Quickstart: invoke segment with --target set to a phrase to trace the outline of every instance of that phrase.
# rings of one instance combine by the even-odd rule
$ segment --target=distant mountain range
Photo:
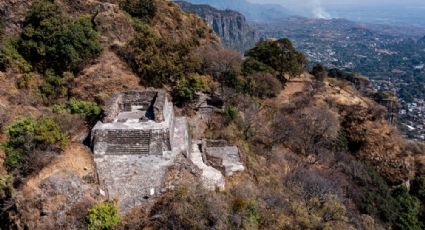
[[[287,9],[278,4],[257,4],[249,2],[246,0],[188,0],[186,1],[195,4],[207,4],[221,10],[228,9],[234,10],[239,12],[243,14],[249,21],[266,22],[275,21],[289,17],[292,13]]]
[[[192,13],[196,14],[205,20],[205,21],[220,37],[224,46],[228,48],[243,52],[247,49],[253,47],[258,36],[250,27],[247,22],[245,16],[238,12],[231,10],[219,10],[209,5],[203,4],[194,4],[184,1],[174,1],[186,12]]]

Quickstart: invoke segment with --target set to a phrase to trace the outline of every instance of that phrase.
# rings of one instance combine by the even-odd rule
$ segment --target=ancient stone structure
[[[246,169],[241,161],[239,150],[236,146],[228,145],[227,141],[221,140],[203,140],[202,143],[204,161],[208,164],[218,169],[226,176],[231,176],[238,172],[244,171]]]
[[[122,212],[143,204],[153,197],[157,196],[162,191],[166,190],[161,183],[168,167],[173,164],[174,160],[178,154],[182,153],[186,156],[190,156],[190,142],[186,117],[175,118],[172,103],[168,99],[165,92],[160,90],[147,90],[142,92],[134,91],[126,92],[115,95],[108,101],[104,109],[105,113],[104,119],[96,124],[92,131],[92,141],[95,161],[100,183],[104,188],[109,199],[118,199]]]
[[[164,179],[169,167],[173,165],[178,155],[181,154],[191,160],[202,172],[200,180],[206,189],[213,190],[217,189],[224,190],[225,182],[223,174],[229,176],[245,169],[240,161],[238,148],[234,146],[218,145],[211,141],[195,141],[192,145],[188,131],[188,120],[184,117],[175,117],[172,104],[168,99],[166,93],[161,90],[146,90],[144,91],[132,91],[116,94],[107,102],[104,108],[105,115],[103,120],[98,122],[92,131],[92,142],[95,162],[100,184],[108,198],[118,200],[120,209],[124,212],[145,204],[169,189],[164,184]]]

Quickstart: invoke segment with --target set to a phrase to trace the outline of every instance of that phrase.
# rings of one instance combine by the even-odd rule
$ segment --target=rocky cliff
[[[206,4],[214,7],[218,9],[229,9],[237,11],[241,13],[246,16],[249,21],[263,22],[278,21],[288,17],[292,12],[279,4],[270,4],[259,1],[258,3],[254,3],[250,1],[244,0],[185,0],[194,4]]]
[[[251,29],[246,20],[245,16],[238,12],[230,10],[219,10],[215,8],[208,5],[202,5],[192,4],[188,2],[182,1],[175,1],[186,12],[193,13],[199,16],[204,19],[207,23],[221,38],[224,46],[228,48],[234,49],[242,52],[249,48],[254,46],[255,43],[258,39],[257,33]]]

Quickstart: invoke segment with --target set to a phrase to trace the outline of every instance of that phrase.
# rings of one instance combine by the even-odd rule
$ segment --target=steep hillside
[[[183,1],[175,1],[185,12],[192,13],[198,15],[205,20],[210,27],[220,36],[225,47],[243,52],[249,48],[253,47],[255,43],[258,39],[256,34],[249,26],[245,18],[245,16],[235,11],[229,10],[218,10],[208,5],[196,5]]]
[[[424,225],[425,161],[425,144],[404,139],[386,119],[387,110],[357,90],[368,92],[366,77],[351,79],[317,67],[311,76],[305,69],[307,61],[304,54],[296,50],[289,39],[264,40],[248,51],[244,60],[239,53],[222,48],[218,37],[200,17],[182,11],[178,4],[163,0],[82,1],[64,0],[9,0],[1,11],[5,31],[0,48],[0,229],[422,229]],[[111,201],[99,178],[90,130],[104,117],[103,105],[114,93],[152,88],[162,89],[162,94],[151,94],[150,101],[174,102],[176,117],[186,116],[189,124],[176,127],[180,139],[193,138],[196,156],[179,154],[172,165],[168,165],[162,182],[167,187],[154,198],[136,195],[141,204],[123,214],[118,210],[122,189]],[[201,153],[200,140],[214,140],[218,143],[227,143],[238,150],[221,159]],[[125,179],[151,174],[162,167],[149,157],[153,171],[137,174],[127,170],[116,179],[138,193],[145,183],[127,184]],[[245,29],[239,14],[217,22],[236,26],[238,37]],[[237,158],[239,167],[246,170],[223,177],[222,172],[232,167],[229,158]],[[207,189],[209,174],[219,175],[220,189]],[[104,167],[117,175],[117,167]],[[160,155],[161,160],[170,161],[169,155]],[[190,135],[181,134],[184,129],[190,130]],[[134,155],[135,162],[144,157]],[[138,104],[137,111],[147,106]],[[214,21],[215,10],[210,9]]]

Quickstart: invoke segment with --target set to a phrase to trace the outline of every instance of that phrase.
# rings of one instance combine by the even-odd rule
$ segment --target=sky
[[[306,16],[320,18],[338,18],[342,17],[355,20],[365,21],[384,22],[389,20],[393,20],[406,21],[406,23],[425,21],[425,0],[249,0],[247,1],[258,3],[275,3],[280,4],[289,9],[296,14]]]
[[[402,1],[398,0],[327,0],[313,1],[307,0],[303,1],[297,0],[249,0],[250,2],[263,3],[280,3],[284,5],[295,5],[299,6],[302,5],[306,5],[312,2],[318,2],[323,5],[325,6],[340,5],[377,5],[384,4],[401,5],[399,4],[406,5],[419,5],[417,4],[425,5],[424,0],[406,0]]]

